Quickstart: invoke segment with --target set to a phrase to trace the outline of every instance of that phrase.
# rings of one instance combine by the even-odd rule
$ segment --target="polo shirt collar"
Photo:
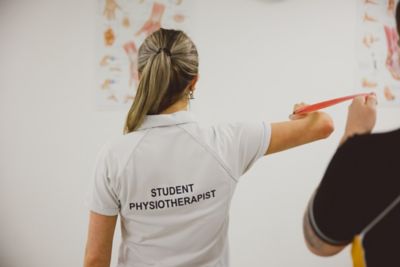
[[[140,127],[139,126],[138,130],[142,130],[151,128],[160,127],[172,126],[187,123],[194,122],[195,120],[193,114],[187,111],[180,111],[174,113],[168,114],[148,115],[146,116],[144,121]]]

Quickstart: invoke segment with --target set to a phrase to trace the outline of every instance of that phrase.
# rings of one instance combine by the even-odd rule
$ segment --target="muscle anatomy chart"
[[[98,107],[111,108],[126,108],[131,104],[134,97],[139,78],[137,67],[137,58],[138,50],[141,44],[146,37],[161,27],[166,28],[183,30],[189,34],[193,31],[190,26],[190,10],[193,10],[194,0],[98,0],[96,22],[96,103]]]
[[[358,0],[358,15],[357,46],[356,44],[358,63],[358,80],[357,89],[361,88],[367,92],[374,91],[377,95],[379,100],[380,106],[400,106],[400,58],[399,37],[396,28],[396,23],[394,15],[395,6],[399,0]]]

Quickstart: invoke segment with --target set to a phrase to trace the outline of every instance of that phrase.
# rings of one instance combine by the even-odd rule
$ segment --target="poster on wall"
[[[134,98],[138,83],[137,60],[138,49],[146,37],[161,27],[166,28],[183,30],[190,35],[190,16],[189,11],[193,10],[187,6],[191,0],[98,0],[97,4],[96,25],[97,29],[96,34],[96,105],[101,108],[113,109],[126,108],[130,106]]]
[[[380,106],[400,106],[400,59],[399,38],[396,27],[395,11],[398,0],[358,0],[357,44],[356,45],[358,61],[358,87],[360,86],[365,92],[376,92]]]

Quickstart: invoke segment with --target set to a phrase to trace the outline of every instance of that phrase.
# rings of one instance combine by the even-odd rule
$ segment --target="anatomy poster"
[[[190,35],[190,18],[188,4],[191,0],[98,0],[96,23],[96,42],[97,46],[96,57],[97,70],[96,81],[96,102],[98,107],[111,108],[124,108],[130,106],[134,97],[138,83],[137,60],[138,49],[146,37],[161,27],[183,30]]]
[[[398,0],[358,0],[358,14],[357,18],[358,22],[357,47],[358,55],[359,85],[365,92],[376,92],[380,106],[400,106],[400,60],[399,37],[396,29],[395,10]]]

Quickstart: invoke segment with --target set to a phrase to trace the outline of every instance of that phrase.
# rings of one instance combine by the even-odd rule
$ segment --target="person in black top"
[[[332,256],[343,250],[347,245],[352,244],[352,252],[354,267],[400,267],[400,156],[400,129],[386,133],[370,134],[375,124],[376,118],[376,96],[357,97],[349,107],[346,129],[340,146],[333,157],[327,169],[319,186],[311,198],[304,217],[303,230],[306,243],[311,252],[320,256]],[[396,15],[398,32],[400,28],[400,7],[397,6]]]

